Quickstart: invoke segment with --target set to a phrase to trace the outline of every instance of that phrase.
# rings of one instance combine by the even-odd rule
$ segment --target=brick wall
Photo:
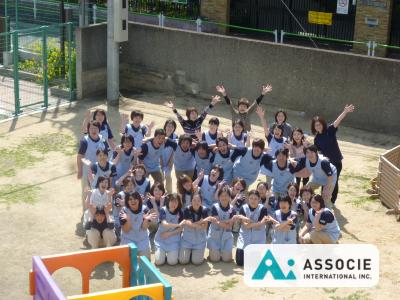
[[[202,0],[201,3],[201,16],[210,20],[211,21],[227,24],[229,24],[230,20],[230,0]],[[228,28],[224,28],[222,27],[220,28],[221,32],[227,31]]]
[[[392,11],[392,4],[393,0],[386,0],[386,7],[381,7],[371,6],[371,2],[366,1],[358,1],[357,5],[355,25],[354,39],[357,41],[374,41],[381,44],[388,44],[389,40],[390,30],[390,26]],[[378,19],[378,25],[373,27],[366,24],[365,19],[366,17]],[[362,45],[358,45],[360,46],[354,47],[354,51],[360,53],[366,53],[366,47]],[[376,48],[376,56],[384,56],[386,51],[382,48]],[[381,3],[385,3],[385,1],[381,1]]]

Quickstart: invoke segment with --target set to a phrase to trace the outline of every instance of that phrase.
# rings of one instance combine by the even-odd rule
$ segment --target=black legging
[[[304,187],[309,181],[309,177],[305,177],[307,178],[303,178],[302,182]],[[299,187],[300,187],[300,183],[302,178],[300,177],[296,177],[296,182]]]
[[[242,249],[237,248],[236,251],[236,264],[239,266],[243,266],[244,262],[244,250]]]
[[[336,167],[337,173],[337,179],[336,184],[332,193],[332,197],[331,199],[332,203],[334,203],[336,202],[339,189],[339,178],[342,168],[342,163],[341,161],[339,162],[334,162],[336,163],[330,162]]]

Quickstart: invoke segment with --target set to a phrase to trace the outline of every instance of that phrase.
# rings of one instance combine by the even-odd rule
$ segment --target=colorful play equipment
[[[137,256],[137,246],[133,243],[128,245],[99,249],[49,256],[34,256],[32,260],[32,269],[29,274],[30,292],[34,300],[122,300],[132,299],[145,300],[149,299],[156,300],[173,300],[172,293],[172,286],[164,279],[160,273],[145,256]],[[91,293],[89,293],[89,283],[90,275],[97,265],[110,261],[118,263],[123,273],[122,278],[122,288],[120,289]],[[82,281],[82,295],[66,296],[62,293],[51,275],[56,271],[65,267],[69,267],[76,268],[81,273]]]

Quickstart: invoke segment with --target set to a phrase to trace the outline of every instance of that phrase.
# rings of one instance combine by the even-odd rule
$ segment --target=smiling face
[[[101,112],[97,112],[95,118],[95,120],[101,124],[103,123],[105,119],[105,115]]]
[[[279,112],[276,117],[276,120],[279,125],[283,123],[284,121],[285,123],[285,116],[283,112]]]
[[[123,147],[124,151],[130,151],[128,150],[132,149],[133,145],[131,141],[127,138],[126,137],[123,143]]]
[[[105,220],[105,216],[104,214],[96,213],[95,215],[95,219],[98,224],[102,224]]]
[[[195,111],[191,111],[189,115],[189,120],[194,121],[197,119],[198,115],[199,114]]]
[[[135,116],[134,118],[133,116],[132,123],[135,127],[139,127],[143,119],[139,116]]]
[[[303,137],[303,133],[302,135],[301,132],[297,131],[294,131],[293,134],[293,140],[298,144],[300,143]]]
[[[303,192],[301,197],[304,202],[309,203],[312,195],[309,191],[305,191]]]
[[[322,133],[323,129],[323,125],[320,123],[322,122],[316,121],[314,125],[314,129],[319,133]]]
[[[242,134],[243,130],[244,130],[242,126],[236,123],[233,127],[233,131],[236,136],[240,136]]]
[[[276,126],[275,126],[273,130],[274,137],[278,139],[281,138],[283,133],[281,129]]]
[[[246,112],[248,108],[247,105],[244,104],[240,104],[238,107],[238,111],[241,113],[245,113]]]
[[[308,149],[307,148],[305,155],[306,153],[306,157],[311,163],[315,163],[317,160],[317,154],[315,152]]]
[[[219,197],[219,201],[220,201],[222,207],[226,207],[228,206],[231,199],[230,198],[230,194],[229,196],[228,192],[222,192]]]
[[[287,161],[287,155],[286,157],[283,153],[279,153],[276,158],[279,165],[279,166],[283,167],[286,163]]]
[[[96,126],[91,124],[89,127],[89,135],[91,138],[95,140],[96,139],[99,137],[99,128]]]
[[[257,195],[253,194],[251,194],[248,199],[249,203],[249,206],[252,208],[256,208],[258,205],[260,201],[260,199]]]
[[[238,181],[238,183],[237,181],[233,187],[236,192],[241,192],[245,189],[244,188],[240,181]]]
[[[201,207],[202,203],[200,196],[197,194],[193,196],[192,201],[192,206],[195,211],[196,211]]]
[[[313,198],[311,200],[311,206],[314,210],[315,211],[317,212],[321,209],[320,204],[320,203]]]
[[[253,147],[252,149],[252,153],[254,157],[258,157],[263,153],[263,149],[262,149],[259,147]]]
[[[267,191],[266,187],[262,184],[257,187],[257,191],[258,191],[261,197],[265,197],[267,192]]]
[[[177,199],[173,198],[171,198],[171,200],[169,202],[168,208],[170,212],[175,212],[178,207],[178,203]]]
[[[145,171],[141,168],[139,168],[135,170],[135,179],[138,180],[142,180],[145,175]]]
[[[108,160],[108,156],[104,153],[101,150],[97,156],[98,163],[102,166],[105,166]]]
[[[103,181],[99,183],[99,187],[98,187],[101,192],[105,192],[107,190],[108,186],[108,180],[103,180]]]
[[[279,203],[279,207],[281,211],[286,212],[288,212],[290,208],[289,203],[285,201],[280,201]]]
[[[215,168],[211,170],[210,173],[210,180],[213,182],[217,181],[220,174],[219,170]]]
[[[136,198],[132,196],[129,196],[128,203],[130,209],[134,211],[138,210],[139,206],[139,199]]]
[[[160,199],[162,197],[163,193],[163,192],[160,188],[156,187],[155,187],[153,191],[153,194],[156,199]]]
[[[209,124],[209,131],[211,134],[215,134],[217,132],[218,126],[219,125],[213,124]]]
[[[134,186],[132,181],[130,179],[125,187],[125,192],[129,192],[128,193],[133,191]]]
[[[207,156],[207,150],[203,148],[198,148],[197,152],[200,158],[206,158]]]
[[[188,181],[183,184],[183,187],[187,192],[191,192],[192,188],[192,183]]]
[[[189,141],[187,140],[183,140],[180,145],[182,150],[185,152],[187,152],[190,148],[191,145]]]
[[[165,140],[165,135],[162,135],[160,134],[156,136],[153,139],[153,145],[157,148],[158,148],[164,144]]]
[[[228,153],[228,146],[225,142],[221,141],[219,141],[217,145],[218,149],[220,152],[220,153],[224,154]]]
[[[174,124],[168,123],[165,128],[166,134],[168,137],[172,135],[174,133],[175,129],[176,128],[172,125]]]
[[[292,199],[296,198],[297,191],[295,187],[294,186],[290,186],[290,188],[288,190],[288,196]]]

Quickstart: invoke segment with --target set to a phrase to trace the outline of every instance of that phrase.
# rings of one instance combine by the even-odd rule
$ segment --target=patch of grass
[[[9,209],[10,205],[19,203],[34,204],[38,201],[38,194],[40,189],[41,188],[33,185],[23,184],[10,184],[6,185],[0,185],[0,203],[5,204]]]
[[[333,296],[328,297],[333,300],[372,300],[372,299],[369,294],[364,291],[360,290],[357,291],[345,297]]]
[[[36,162],[41,160],[25,149],[21,148],[9,148],[11,149],[4,148],[0,148],[0,176],[7,177],[11,177],[16,175],[16,170],[31,166]]]
[[[17,170],[32,166],[37,162],[42,160],[44,155],[52,151],[60,152],[69,156],[75,154],[76,148],[75,139],[70,135],[58,133],[48,133],[41,135],[28,137],[20,145],[8,148],[0,148],[0,169],[1,170],[0,176],[7,177],[11,177],[16,175]]]
[[[369,177],[364,175],[358,174],[351,172],[342,173],[339,178],[347,181],[348,180],[355,180],[363,182],[368,182],[372,179]]]
[[[323,290],[325,293],[329,293],[329,294],[331,293],[335,293],[337,289],[338,288],[330,288],[332,289],[328,288],[323,288]]]
[[[347,202],[351,203],[354,207],[358,207],[356,208],[362,207],[368,204],[370,204],[376,202],[376,199],[373,199],[367,196],[355,196],[350,200]]]
[[[32,136],[27,138],[20,146],[28,149],[36,151],[42,154],[45,154],[52,151],[60,152],[67,155],[71,155],[75,153],[76,143],[75,139],[71,136],[66,134],[58,133],[48,133],[37,136]]]
[[[225,292],[230,289],[234,287],[239,282],[238,278],[234,277],[236,278],[229,279],[225,281],[219,282],[219,289],[224,292]]]

